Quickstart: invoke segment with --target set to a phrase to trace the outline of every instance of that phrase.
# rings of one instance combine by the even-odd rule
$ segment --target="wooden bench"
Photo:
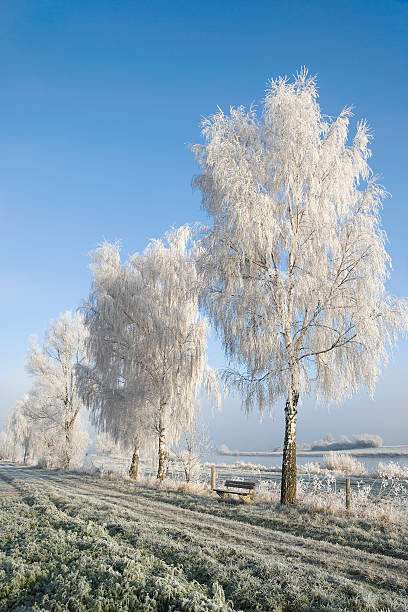
[[[223,499],[227,498],[230,495],[237,495],[245,502],[252,501],[254,496],[255,482],[251,481],[243,481],[225,480],[225,489],[212,489]],[[242,489],[240,490],[231,490],[234,489]]]

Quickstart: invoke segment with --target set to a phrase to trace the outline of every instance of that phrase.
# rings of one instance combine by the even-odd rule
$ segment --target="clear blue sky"
[[[50,319],[63,311],[76,308],[89,291],[88,252],[103,240],[122,240],[124,256],[144,248],[149,238],[162,235],[169,227],[204,219],[198,194],[191,194],[190,179],[197,169],[186,144],[200,141],[200,120],[218,108],[261,101],[268,78],[293,73],[304,64],[317,76],[323,112],[335,115],[346,105],[355,105],[355,121],[366,117],[375,132],[372,165],[393,197],[385,202],[383,220],[395,269],[388,290],[397,295],[408,295],[407,258],[407,213],[408,3],[396,1],[206,1],[148,2],[91,0],[3,0],[0,5],[0,233],[0,252],[2,276],[0,374],[0,427],[13,403],[29,387],[23,366],[30,333],[42,334]],[[403,340],[379,385],[375,401],[370,403],[364,396],[328,412],[305,403],[299,422],[299,440],[317,438],[329,431],[336,434],[366,431],[383,435],[387,442],[408,442],[407,380],[408,344]],[[255,416],[248,421],[241,415],[238,400],[228,399],[223,413],[215,417],[211,425],[216,443],[225,442],[231,446],[261,448],[280,444],[282,436],[281,418],[258,425]],[[212,340],[209,357],[214,365],[222,365],[222,353]]]

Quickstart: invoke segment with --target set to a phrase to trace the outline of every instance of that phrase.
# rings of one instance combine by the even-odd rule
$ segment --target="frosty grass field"
[[[221,502],[214,497],[144,486],[87,475],[16,466],[2,462],[0,466],[1,523],[0,610],[163,610],[221,610],[395,610],[408,610],[408,522],[404,519],[407,511],[388,515],[384,513],[368,518],[361,508],[350,516],[340,511],[333,514],[321,507],[300,504],[296,507],[281,507],[275,502],[247,504]]]

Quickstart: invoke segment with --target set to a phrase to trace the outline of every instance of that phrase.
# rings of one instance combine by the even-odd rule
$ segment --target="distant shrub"
[[[300,465],[297,466],[297,473],[302,474],[319,474],[322,472],[322,468],[318,463],[314,462],[307,462],[306,464]]]
[[[241,454],[239,450],[231,450],[227,445],[223,444],[217,448],[217,453],[221,455],[230,455],[234,456],[237,455],[239,456]]]
[[[347,453],[335,452],[329,452],[323,456],[323,467],[329,470],[341,472],[348,474],[358,475],[362,475],[366,473],[365,467],[351,455]]]

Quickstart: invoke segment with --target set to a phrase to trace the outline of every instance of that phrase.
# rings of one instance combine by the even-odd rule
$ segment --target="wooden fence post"
[[[351,499],[350,490],[350,478],[346,478],[346,510],[349,511],[350,509],[350,497]]]
[[[211,489],[214,490],[216,486],[216,470],[215,466],[211,466]]]

